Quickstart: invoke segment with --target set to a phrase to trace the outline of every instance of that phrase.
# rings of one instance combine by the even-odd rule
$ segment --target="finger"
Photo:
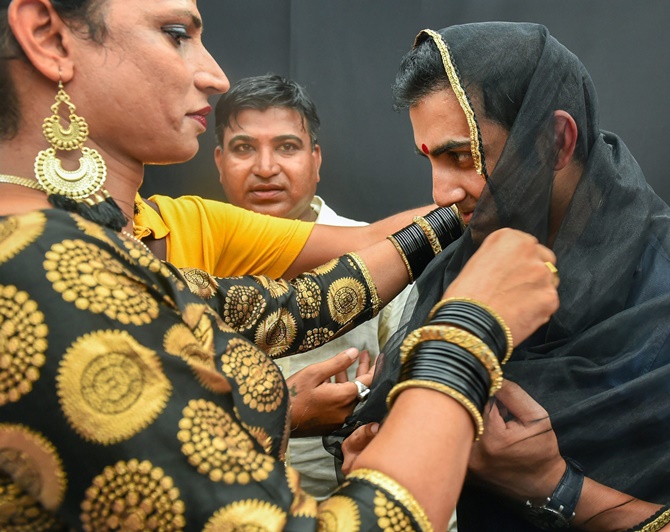
[[[502,388],[496,393],[496,399],[504,404],[510,414],[523,424],[531,423],[548,416],[547,411],[517,384],[511,381],[504,380]]]
[[[343,383],[348,382],[348,375],[346,371],[340,371],[334,375],[334,382],[337,383]]]
[[[355,460],[376,435],[379,429],[379,423],[369,423],[360,427],[344,440],[342,447],[344,458],[342,467],[342,471],[346,474],[350,473]]]
[[[359,362],[356,373],[357,376],[362,375],[369,372],[371,362],[371,358],[368,350],[362,350],[359,354]]]
[[[506,427],[505,421],[500,412],[499,407],[495,400],[490,402],[486,409],[484,417],[485,423],[485,431],[482,439],[487,438],[485,437],[491,438],[502,433]]]
[[[338,373],[346,370],[358,357],[358,350],[355,348],[349,348],[324,361],[313,364],[310,367],[314,373],[316,382],[330,381],[330,378]]]

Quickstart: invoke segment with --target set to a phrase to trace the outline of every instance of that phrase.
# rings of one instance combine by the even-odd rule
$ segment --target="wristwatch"
[[[584,479],[584,471],[582,466],[576,461],[570,458],[564,457],[566,464],[566,470],[553,493],[543,504],[535,507],[529,499],[525,504],[524,517],[533,524],[545,530],[549,530],[569,528],[571,522],[575,515],[574,511],[580,497]]]

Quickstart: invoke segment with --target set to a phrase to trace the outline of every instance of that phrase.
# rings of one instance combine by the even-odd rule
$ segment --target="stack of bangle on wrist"
[[[420,275],[431,260],[446,247],[462,235],[462,229],[458,217],[453,208],[440,207],[432,211],[423,217],[419,216],[414,217],[413,223],[388,237],[390,241],[394,244],[406,267],[410,278],[412,282]]]
[[[409,334],[400,348],[401,368],[399,381],[389,393],[387,403],[390,408],[398,394],[408,388],[428,388],[448,395],[463,405],[474,420],[477,440],[483,432],[482,411],[487,401],[502,385],[502,366],[513,346],[510,332],[500,317],[487,307],[476,301],[464,299],[440,301],[431,311],[428,325],[422,327]]]
[[[504,358],[500,361],[502,365],[508,361],[513,349],[513,340],[510,329],[495,311],[483,303],[467,298],[449,298],[439,302],[433,308],[428,318],[431,323],[447,323],[461,328],[473,334],[481,339],[495,352],[504,351]]]

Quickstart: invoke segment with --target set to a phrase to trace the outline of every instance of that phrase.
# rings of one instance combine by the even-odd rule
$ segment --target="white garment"
[[[373,361],[386,342],[397,328],[409,289],[408,287],[393,300],[373,319],[368,321],[342,336],[331,341],[327,344],[311,351],[275,360],[282,370],[283,375],[287,378],[306,366],[325,360],[350,347],[355,347],[361,350],[367,349]],[[330,494],[337,486],[337,482],[333,456],[323,448],[321,436],[317,437],[290,438],[287,454],[287,463],[301,472],[301,487],[307,492],[320,499]],[[337,215],[320,197],[315,196],[311,203],[311,207],[317,214],[316,224],[343,226],[359,226],[368,224]],[[349,371],[350,381],[355,377],[357,364],[353,364]]]

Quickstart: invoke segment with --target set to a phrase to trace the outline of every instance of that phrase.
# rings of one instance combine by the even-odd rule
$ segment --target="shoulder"
[[[362,222],[338,215],[332,208],[330,208],[322,198],[315,196],[315,200],[320,200],[319,213],[316,222],[318,224],[344,226],[359,226],[368,225],[367,222]]]

